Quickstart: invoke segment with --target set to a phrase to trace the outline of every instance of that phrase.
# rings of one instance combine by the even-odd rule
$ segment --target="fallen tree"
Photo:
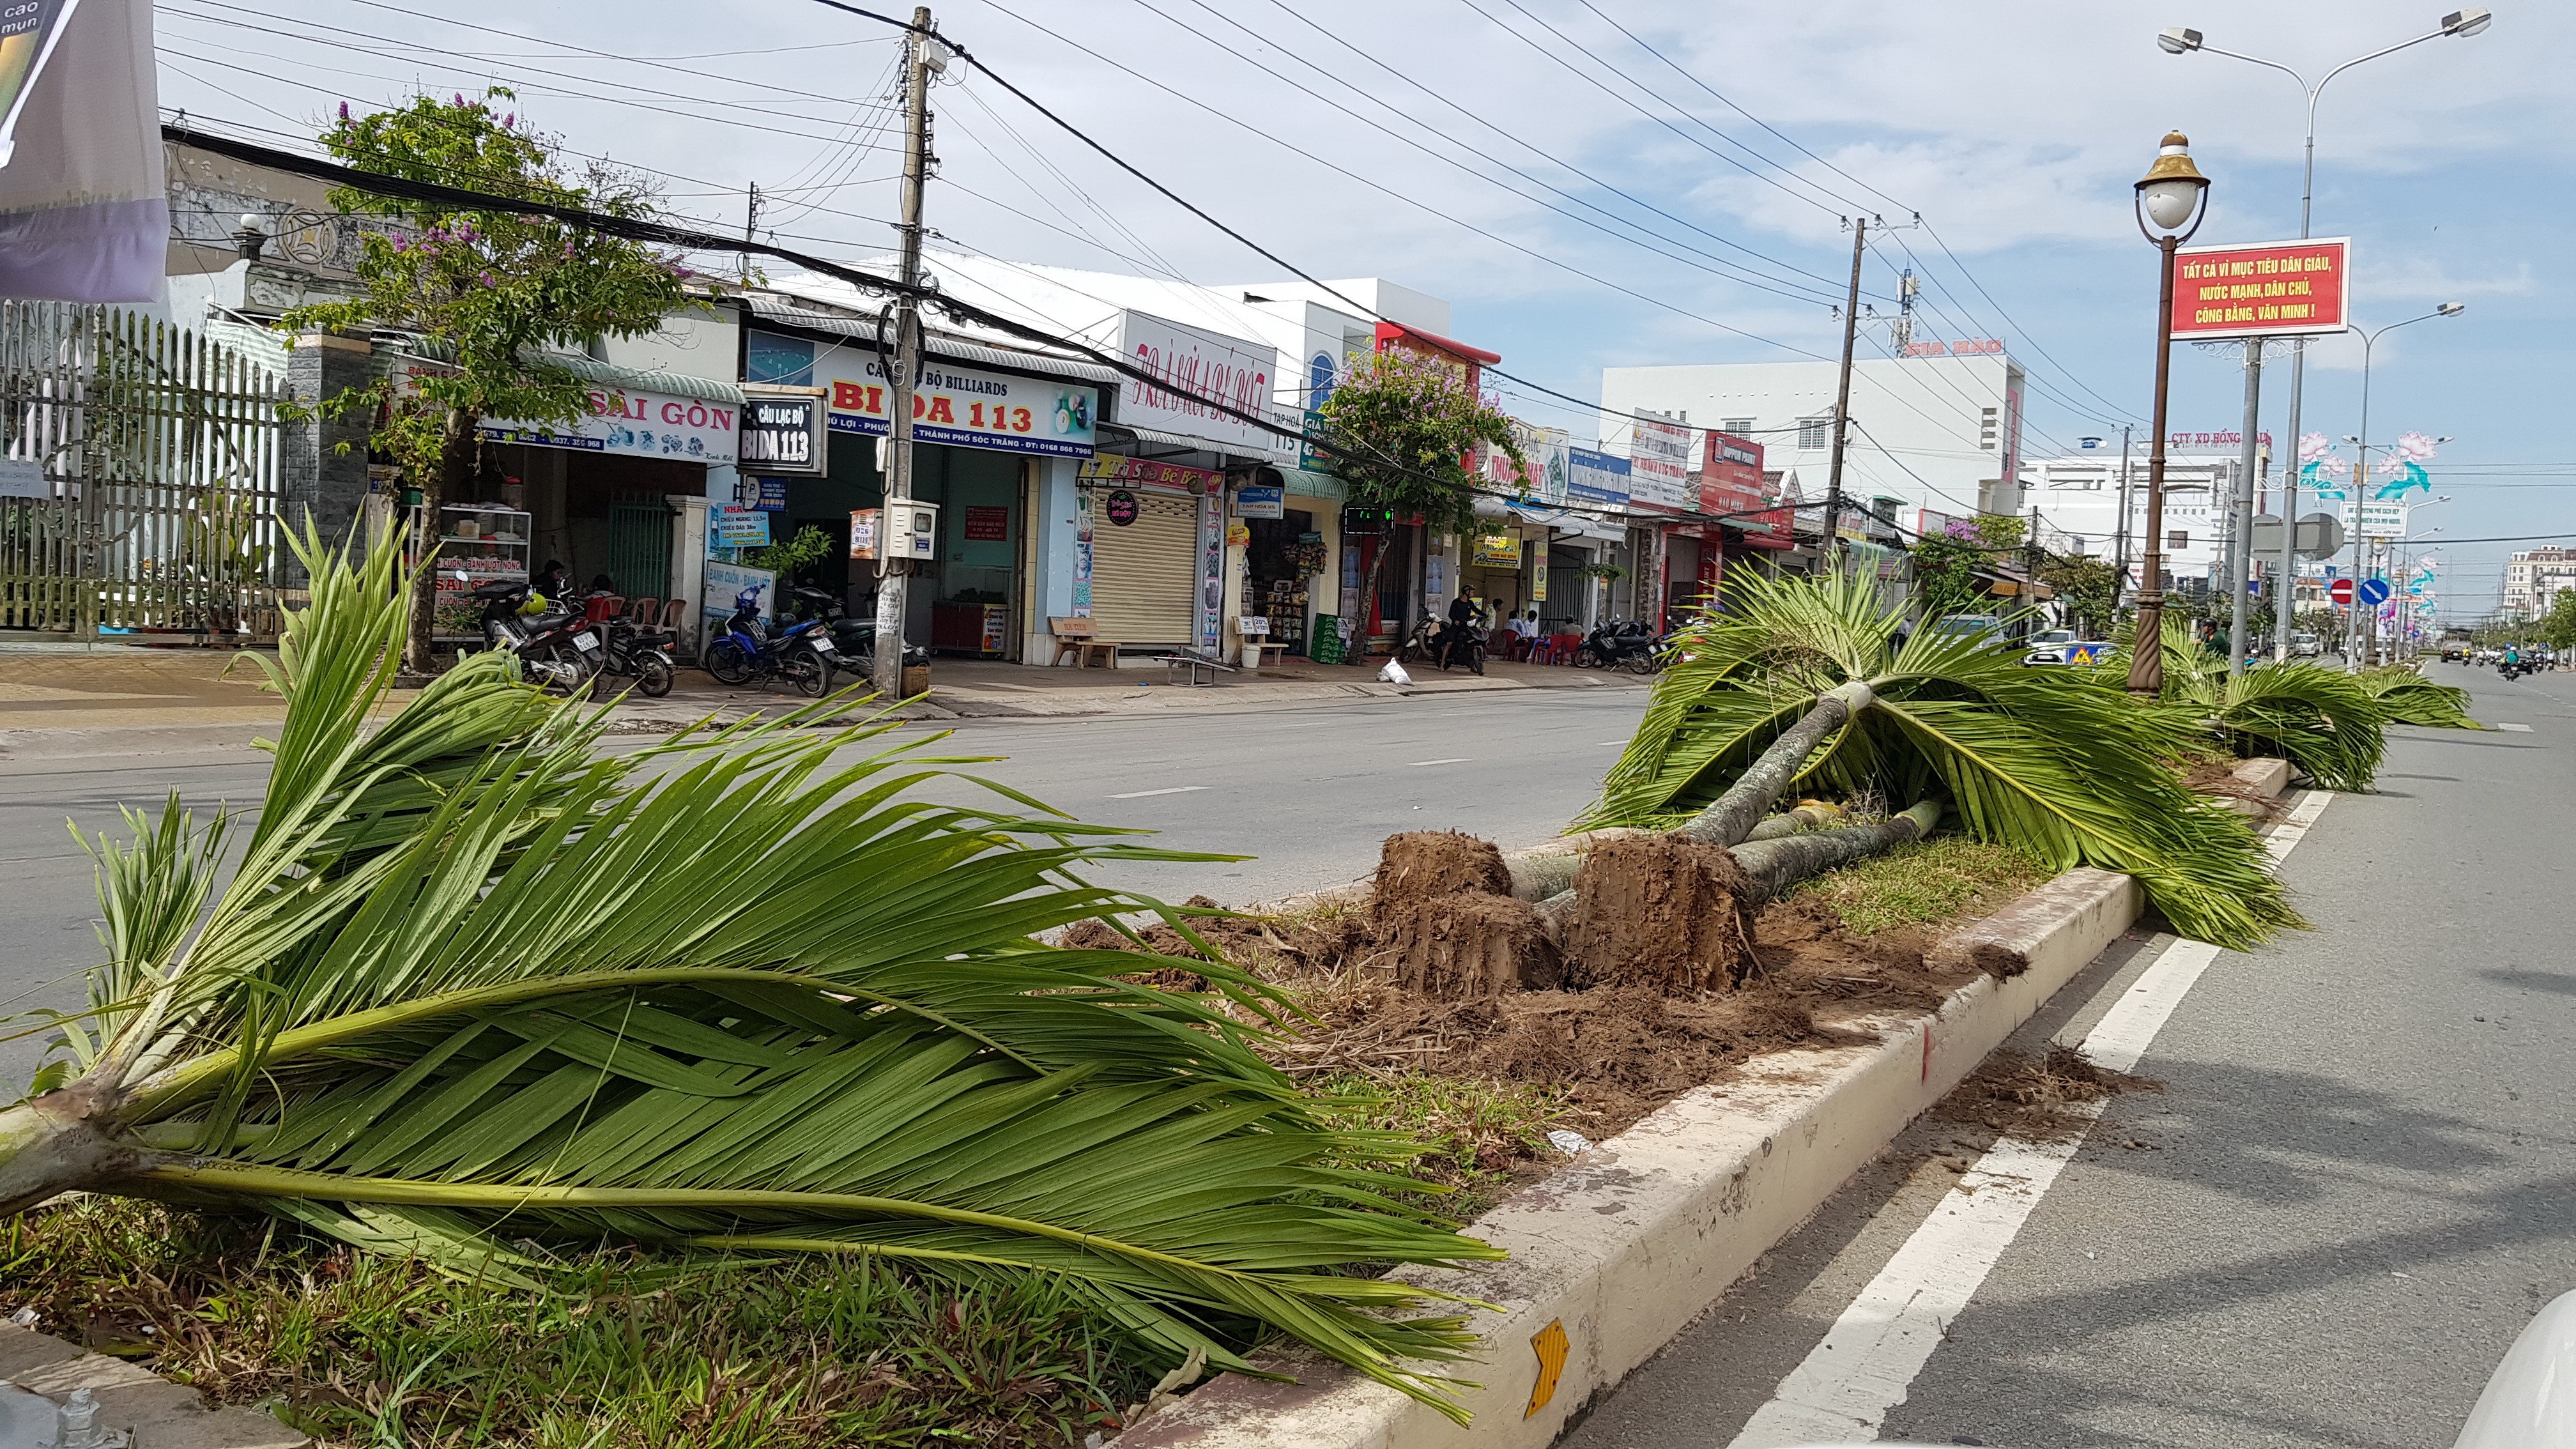
[[[0,1216],[76,1189],[257,1213],[498,1286],[542,1281],[550,1246],[868,1254],[956,1284],[1027,1273],[1064,1285],[1140,1358],[1252,1371],[1236,1350],[1272,1328],[1463,1418],[1437,1369],[1475,1342],[1437,1293],[1347,1269],[1360,1263],[1447,1263],[1501,1255],[1381,1196],[1402,1181],[1369,1169],[1400,1148],[1318,1116],[1251,1044],[1285,1009],[1271,987],[1211,960],[1203,999],[1123,981],[1134,955],[1043,947],[1037,934],[1095,915],[1152,912],[1190,935],[1182,914],[1082,879],[1097,862],[1217,859],[1143,848],[991,786],[1003,809],[929,802],[912,791],[962,762],[903,744],[843,755],[893,726],[813,729],[848,700],[611,757],[591,749],[601,722],[520,682],[508,654],[476,655],[372,727],[397,667],[407,589],[388,547],[357,568],[305,538],[313,606],[291,616],[272,677],[288,706],[257,820],[129,813],[133,839],[94,847],[110,959],[91,974],[89,1009],[44,1023],[62,1039],[26,1098],[0,1111]]]

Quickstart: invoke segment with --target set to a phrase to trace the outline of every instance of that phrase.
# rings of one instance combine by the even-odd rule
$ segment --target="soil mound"
[[[1459,832],[1436,831],[1399,833],[1385,838],[1376,875],[1373,914],[1381,921],[1411,902],[1468,893],[1509,896],[1512,877],[1497,845]]]
[[[1397,986],[1441,1001],[1463,1001],[1513,992],[1553,990],[1565,983],[1562,957],[1537,907],[1509,896],[1464,892],[1385,906],[1379,911],[1378,940],[1392,961]]]
[[[1752,961],[1754,914],[1745,903],[1744,875],[1723,847],[1667,835],[1605,840],[1588,852],[1575,880],[1576,902],[1565,932],[1565,951],[1578,984],[1642,987],[1675,996],[1727,990],[1736,984]]]
[[[1935,1115],[1954,1122],[1968,1123],[2034,1140],[2060,1139],[2087,1130],[2094,1118],[2074,1109],[2080,1104],[2134,1091],[2160,1091],[2164,1084],[2154,1079],[2101,1068],[2070,1047],[2056,1046],[2042,1059],[2011,1051],[1996,1053],[1936,1107]]]

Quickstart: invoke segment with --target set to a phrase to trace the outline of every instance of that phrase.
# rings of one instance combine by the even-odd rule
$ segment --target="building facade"
[[[2561,589],[2576,588],[2576,550],[2560,546],[2512,552],[2506,567],[2502,606],[2507,618],[2532,620],[2547,614]]]
[[[2135,588],[2146,534],[2148,465],[2143,450],[2124,461],[2118,453],[2085,453],[2024,463],[2019,479],[2023,515],[2035,510],[2052,546],[2068,552],[2129,563],[2129,585]],[[2181,582],[2214,580],[2223,566],[2230,523],[2227,504],[2233,497],[2241,461],[2237,454],[2167,452],[2162,548],[2168,577]],[[2256,513],[2265,505],[2258,491]]]
[[[1949,514],[2022,512],[2019,489],[2023,370],[1999,348],[1989,354],[1861,360],[1853,365],[1850,435],[1843,479],[1845,500],[1866,509],[1875,498],[1897,499],[1899,512],[1926,508]],[[1632,414],[1645,413],[1763,443],[1768,467],[1797,475],[1807,502],[1823,499],[1830,472],[1839,363],[1819,361],[1604,368],[1601,434],[1605,451],[1626,455],[1633,439]]]

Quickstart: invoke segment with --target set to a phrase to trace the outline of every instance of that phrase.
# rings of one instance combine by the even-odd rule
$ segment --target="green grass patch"
[[[1454,1078],[1416,1072],[1385,1078],[1339,1073],[1307,1083],[1307,1089],[1345,1113],[1352,1126],[1389,1132],[1421,1144],[1421,1154],[1395,1168],[1434,1190],[1409,1197],[1412,1204],[1456,1221],[1470,1220],[1495,1204],[1512,1185],[1529,1177],[1531,1166],[1561,1157],[1544,1135],[1568,1115],[1568,1087]]]
[[[1791,898],[1813,898],[1834,910],[1852,933],[1866,937],[1900,925],[1936,925],[1988,909],[2050,878],[2052,872],[2036,858],[2012,846],[1980,843],[1965,835],[1955,834],[1909,843],[1800,883]]]
[[[1097,1428],[1114,1433],[1116,1408],[1143,1399],[1157,1375],[1120,1363],[1070,1295],[1048,1281],[1017,1275],[970,1293],[929,1285],[874,1259],[814,1256],[768,1262],[600,1255],[574,1263],[551,1294],[494,1291],[437,1277],[421,1265],[321,1244],[265,1219],[208,1215],[100,1195],[24,1214],[0,1233],[0,1315],[33,1308],[40,1328],[198,1387],[217,1403],[261,1404],[330,1445],[616,1447],[792,1448],[829,1445],[1069,1446]]]

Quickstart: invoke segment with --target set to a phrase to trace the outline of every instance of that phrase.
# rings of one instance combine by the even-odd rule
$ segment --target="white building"
[[[2562,546],[2512,552],[2507,565],[2502,600],[2503,609],[2508,618],[2535,619],[2548,613],[2560,589],[2576,588],[2576,550]]]
[[[1900,499],[1899,519],[1908,524],[1918,508],[1954,515],[2022,512],[2018,486],[2024,370],[1999,350],[1979,355],[1861,360],[1853,367],[1850,436],[1843,479],[1845,499],[1865,507],[1873,497]],[[1754,439],[1765,446],[1765,467],[1796,474],[1808,502],[1823,499],[1830,472],[1839,363],[1819,361],[1605,368],[1603,375],[1601,433],[1607,452],[1626,453],[1627,414],[1642,412]]]
[[[2110,560],[2120,555],[2123,458],[2115,451],[2030,461],[2020,468],[2022,513],[2037,510],[2052,547]],[[2227,509],[2241,461],[2237,455],[2167,453],[2163,516],[2165,569],[2176,580],[2214,580],[2224,558],[2228,524]],[[2146,536],[2148,463],[2143,450],[2127,459],[2127,551],[2134,586]]]

